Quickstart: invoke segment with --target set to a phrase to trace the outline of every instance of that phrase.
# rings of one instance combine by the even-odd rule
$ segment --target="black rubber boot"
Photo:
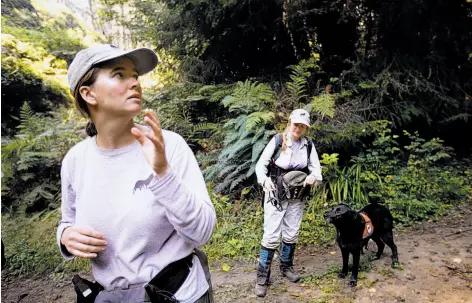
[[[260,297],[265,297],[267,290],[269,282],[271,269],[271,265],[275,250],[266,248],[261,246],[260,255],[260,259],[257,271],[257,274],[255,290],[255,294]]]
[[[288,244],[282,241],[282,245],[280,257],[280,270],[282,275],[286,277],[289,281],[296,283],[300,280],[300,276],[294,271],[293,266],[294,253],[296,245],[295,243],[293,244]]]

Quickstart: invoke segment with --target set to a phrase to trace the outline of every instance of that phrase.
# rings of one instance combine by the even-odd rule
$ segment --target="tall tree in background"
[[[350,121],[386,119],[393,122],[395,127],[426,130],[430,136],[444,135],[456,146],[462,138],[448,135],[457,135],[459,129],[472,130],[470,101],[472,93],[472,65],[469,58],[472,51],[472,2],[465,0],[435,1],[413,0],[284,0],[257,1],[213,0],[209,1],[193,0],[100,0],[109,5],[126,4],[133,8],[126,19],[126,26],[132,31],[134,40],[152,45],[177,60],[180,73],[187,80],[206,84],[231,82],[254,78],[264,82],[284,82],[289,75],[286,67],[309,57],[315,52],[320,55],[319,70],[309,81],[311,94],[320,94],[328,86],[331,93],[350,92],[337,99],[338,112],[345,117],[356,117]]]
[[[207,1],[134,1],[135,10],[130,25],[133,31],[139,39],[148,41],[158,47],[166,49],[170,54],[180,60],[183,71],[192,81],[208,83],[234,81],[256,76],[263,76],[270,80],[276,77],[287,65],[296,63],[297,59],[293,51],[288,31],[283,21],[284,3],[280,1],[221,1],[217,0]]]

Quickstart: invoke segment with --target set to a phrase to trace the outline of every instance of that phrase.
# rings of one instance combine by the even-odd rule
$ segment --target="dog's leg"
[[[360,254],[360,249],[358,250],[353,252],[353,263],[352,274],[349,281],[348,285],[351,287],[353,287],[357,285],[357,280],[359,268]]]
[[[385,245],[383,241],[378,237],[374,237],[376,238],[372,238],[372,239],[376,244],[378,248],[378,250],[375,257],[371,258],[371,261],[380,259],[380,258],[383,253],[383,252]]]
[[[338,275],[339,278],[344,278],[347,276],[348,272],[348,271],[349,252],[347,248],[341,249],[343,262],[343,266],[342,270]]]
[[[397,248],[395,244],[394,243],[393,236],[393,232],[391,231],[387,231],[382,237],[383,242],[389,246],[392,252],[392,262],[391,266],[394,267],[398,265],[399,264],[398,257]]]
[[[364,255],[364,247],[367,251],[368,247],[368,244],[369,238],[365,239],[363,239],[361,245],[361,254]]]

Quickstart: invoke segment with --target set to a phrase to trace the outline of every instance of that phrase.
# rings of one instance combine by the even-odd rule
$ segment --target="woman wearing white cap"
[[[146,110],[144,120],[149,126],[135,124],[132,119],[142,111],[142,94],[138,77],[154,69],[157,64],[157,55],[151,50],[146,48],[124,51],[107,44],[88,48],[77,53],[68,70],[70,89],[74,96],[76,108],[90,120],[86,130],[89,136],[69,150],[62,163],[61,174],[62,191],[61,218],[57,231],[57,240],[62,256],[67,260],[75,257],[90,258],[92,265],[93,276],[97,283],[93,285],[86,280],[74,279],[79,302],[148,302],[161,302],[166,298],[167,302],[213,302],[207,260],[201,251],[195,248],[209,241],[216,223],[216,214],[208,194],[204,180],[194,155],[182,137],[175,133],[161,129],[158,118],[153,111]]]
[[[258,183],[262,185],[265,193],[264,202],[264,232],[261,246],[255,291],[256,295],[262,297],[266,296],[270,275],[270,269],[275,250],[280,244],[280,240],[282,236],[282,244],[280,252],[280,269],[282,274],[292,282],[296,282],[300,279],[293,269],[294,253],[303,214],[304,206],[302,199],[276,200],[273,194],[281,191],[280,185],[273,184],[278,177],[292,171],[300,171],[306,173],[307,177],[303,182],[303,186],[316,184],[322,180],[321,168],[317,153],[312,141],[303,136],[310,125],[309,113],[302,109],[296,109],[291,113],[287,127],[283,133],[274,136],[265,148],[256,165],[256,172]],[[277,203],[269,203],[274,201]]]

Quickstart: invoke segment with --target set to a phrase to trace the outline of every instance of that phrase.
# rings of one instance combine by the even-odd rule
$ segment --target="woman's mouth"
[[[128,96],[128,100],[133,101],[141,101],[141,94],[137,93],[132,94],[129,98]]]

